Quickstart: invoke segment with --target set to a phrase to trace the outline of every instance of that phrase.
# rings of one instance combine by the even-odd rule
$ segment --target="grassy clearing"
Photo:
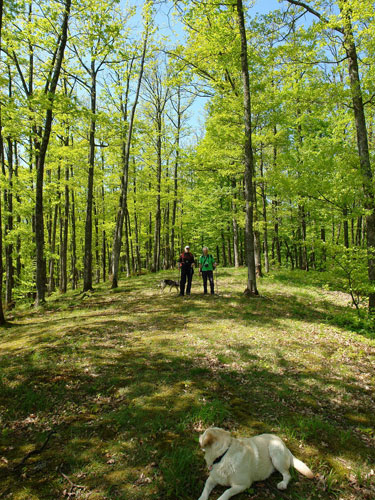
[[[21,309],[14,313],[13,327],[1,331],[0,388],[1,431],[0,436],[0,498],[23,499],[83,498],[96,499],[194,499],[199,497],[206,475],[203,458],[198,445],[198,433],[211,424],[231,429],[238,435],[249,435],[265,431],[280,434],[297,456],[306,461],[319,477],[311,482],[296,474],[286,493],[277,492],[277,474],[235,498],[308,500],[319,499],[374,499],[375,425],[375,343],[370,332],[361,331],[361,335],[343,326],[349,300],[347,295],[322,288],[321,275],[281,271],[261,280],[260,287],[266,298],[248,299],[242,295],[246,270],[220,271],[220,297],[203,297],[196,275],[191,297],[182,299],[166,291],[162,296],[155,287],[160,276],[148,275],[128,279],[114,292],[100,286],[94,294],[83,299],[73,295],[52,297],[43,310]],[[43,451],[30,457],[21,468],[11,471],[29,452],[43,444],[50,429],[56,431]],[[222,491],[219,487],[211,497],[216,499]]]

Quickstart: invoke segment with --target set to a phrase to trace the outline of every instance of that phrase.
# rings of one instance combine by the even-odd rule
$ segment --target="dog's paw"
[[[282,481],[277,484],[277,488],[280,490],[286,490],[287,488],[287,484],[283,481]]]

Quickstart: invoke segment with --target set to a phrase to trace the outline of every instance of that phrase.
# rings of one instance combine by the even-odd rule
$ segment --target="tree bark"
[[[6,321],[4,316],[2,300],[3,276],[3,245],[2,222],[2,197],[0,193],[0,325],[5,325]],[[2,129],[2,104],[0,100],[0,156],[1,156],[0,160],[2,168],[4,168],[5,159],[4,156],[4,149]],[[3,8],[3,0],[0,0],[0,57],[1,59],[2,36],[2,30]]]
[[[262,180],[260,184],[261,189],[262,203],[263,228],[263,240],[264,250],[265,272],[269,274],[269,255],[268,238],[267,215],[267,204],[266,189],[264,177],[263,150],[261,156],[260,170],[261,178]]]
[[[52,125],[54,99],[63,61],[68,32],[68,23],[71,5],[71,0],[66,0],[59,46],[50,85],[46,90],[48,101],[48,106],[45,117],[44,129],[38,152],[36,154],[36,167],[37,171],[36,180],[35,222],[36,256],[36,296],[35,305],[37,306],[45,302],[45,293],[46,263],[44,253],[44,224],[43,201],[43,194],[44,172],[45,160],[49,142]]]
[[[57,175],[59,187],[58,188],[58,202],[55,204],[53,217],[52,217],[50,234],[51,240],[51,245],[50,250],[52,255],[49,260],[49,274],[48,289],[48,293],[54,292],[56,287],[55,280],[55,262],[56,242],[56,235],[57,225],[58,211],[60,204],[60,200],[61,196],[60,191],[60,167],[59,165]]]
[[[177,120],[176,128],[175,149],[175,154],[174,171],[173,178],[174,182],[173,187],[173,202],[172,207],[171,230],[171,267],[173,268],[175,264],[175,230],[177,207],[178,185],[178,174],[180,155],[180,145],[181,123],[181,89],[182,88],[178,87],[177,92],[177,104],[176,108]]]
[[[339,6],[344,22],[344,46],[348,59],[348,68],[353,108],[354,112],[360,168],[362,179],[365,202],[365,208],[369,211],[366,217],[367,235],[368,267],[368,275],[371,287],[375,286],[375,200],[373,184],[373,176],[369,152],[368,141],[368,135],[359,72],[357,51],[352,26],[350,14],[350,9],[346,1],[339,1]],[[369,310],[375,310],[375,292],[369,293]]]
[[[232,191],[233,189],[232,197],[233,195],[232,204],[232,212],[233,240],[233,247],[234,261],[234,265],[237,269],[239,266],[239,238],[238,231],[237,212],[236,185],[236,180],[232,178]]]
[[[161,139],[162,129],[162,110],[160,104],[162,103],[157,103],[157,113],[156,117],[157,135],[156,145],[157,151],[156,181],[156,187],[157,191],[156,200],[155,223],[154,234],[154,245],[153,262],[152,271],[155,272],[160,269],[160,244],[161,222],[161,180],[162,158],[162,143]]]
[[[69,178],[69,166],[65,166],[65,187],[64,214],[62,223],[63,227],[63,231],[62,244],[60,250],[60,291],[65,294],[67,290],[67,261],[68,239],[69,215],[69,188],[68,184]],[[66,147],[68,144],[68,139],[66,142]]]
[[[71,200],[72,204],[71,217],[72,232],[71,239],[72,248],[71,263],[72,288],[74,290],[78,287],[78,271],[76,265],[77,261],[76,246],[76,226],[75,203],[75,197],[74,190],[72,187],[71,194]],[[73,168],[71,168],[71,177],[73,177]]]
[[[6,198],[7,218],[6,216],[5,234],[10,237],[13,230],[13,144],[12,140],[9,136],[7,139],[8,149],[7,153],[8,161],[8,186]],[[12,303],[12,292],[14,284],[13,250],[13,244],[8,241],[5,246],[6,268],[6,286],[5,301],[8,306]],[[10,96],[11,94],[11,86],[10,88]]]
[[[93,57],[91,61],[90,75],[91,79],[90,92],[91,116],[89,135],[89,157],[88,162],[89,166],[88,171],[87,198],[86,209],[85,232],[84,258],[83,275],[84,280],[83,287],[83,291],[88,291],[93,290],[92,279],[92,244],[93,202],[94,180],[95,154],[96,117],[96,79],[97,75],[96,62]]]
[[[121,180],[121,188],[120,201],[116,221],[116,225],[112,249],[112,281],[111,288],[118,288],[118,280],[120,256],[122,240],[122,234],[125,215],[127,208],[127,199],[128,179],[129,161],[132,135],[135,116],[144,70],[144,63],[146,55],[148,38],[148,26],[147,24],[144,39],[139,73],[136,92],[131,113],[127,134],[126,142],[123,143],[122,159],[123,165],[123,170]]]
[[[238,23],[241,42],[241,65],[243,84],[243,94],[245,137],[244,158],[245,166],[244,178],[245,190],[246,213],[245,226],[246,252],[246,260],[248,268],[248,273],[246,293],[253,295],[258,295],[256,280],[254,248],[253,219],[253,187],[254,165],[254,159],[252,145],[251,105],[251,99],[249,73],[247,51],[247,45],[246,32],[242,0],[237,0],[237,7]]]

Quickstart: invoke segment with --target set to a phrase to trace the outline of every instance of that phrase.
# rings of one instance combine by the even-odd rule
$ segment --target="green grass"
[[[70,291],[65,297],[55,293],[43,308],[35,310],[24,305],[13,312],[12,326],[0,332],[0,497],[21,500],[67,498],[69,492],[82,499],[187,500],[198,498],[207,475],[198,443],[199,432],[211,424],[233,430],[235,435],[250,435],[262,432],[274,432],[284,438],[292,451],[312,468],[318,477],[311,482],[295,473],[286,493],[276,489],[278,474],[235,498],[304,500],[333,499],[351,500],[375,498],[374,468],[375,412],[375,343],[371,328],[362,323],[359,331],[353,325],[348,296],[339,291],[327,290],[322,274],[280,271],[260,280],[259,287],[264,297],[250,299],[243,296],[246,269],[219,271],[219,297],[203,296],[196,274],[191,298],[178,298],[175,292],[160,294],[155,285],[162,276],[175,276],[172,272],[128,278],[114,291],[101,284],[92,295],[83,299]],[[42,452],[30,457],[20,469],[12,470],[28,452],[42,445],[50,429],[56,431]],[[217,499],[223,489],[218,487],[210,498]]]

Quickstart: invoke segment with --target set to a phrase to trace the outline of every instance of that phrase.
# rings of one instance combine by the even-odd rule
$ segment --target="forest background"
[[[373,250],[375,243],[375,195],[373,179],[374,133],[374,10],[372,1],[291,1],[250,3],[206,1],[84,2],[36,1],[5,1],[1,6],[0,146],[2,293],[7,310],[26,300],[39,305],[55,290],[65,293],[68,288],[90,290],[101,280],[116,288],[119,276],[175,267],[178,254],[187,242],[196,254],[206,244],[221,266],[249,266],[247,291],[257,295],[256,278],[275,266],[327,272],[327,287],[333,282],[351,294],[352,303],[359,311],[367,299],[370,311],[375,307],[375,269]]]

